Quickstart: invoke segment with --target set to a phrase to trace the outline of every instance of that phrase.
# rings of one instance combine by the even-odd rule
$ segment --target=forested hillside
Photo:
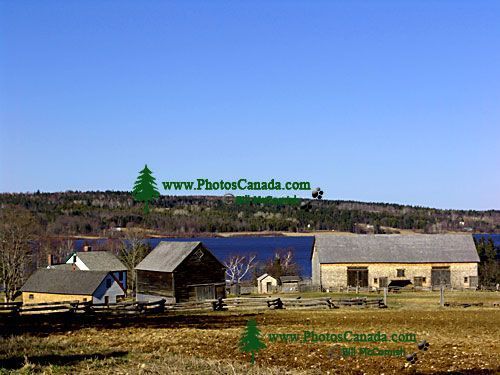
[[[500,233],[500,211],[444,210],[384,203],[368,203],[349,201],[339,201],[317,200],[311,201],[310,209],[306,210],[293,206],[249,205],[237,205],[225,202],[222,197],[204,196],[162,196],[154,201],[148,215],[143,215],[142,204],[134,201],[130,193],[113,191],[97,192],[69,192],[60,193],[0,194],[0,203],[3,207],[13,205],[24,207],[36,217],[47,235],[105,235],[114,228],[138,226],[150,229],[160,234],[190,234],[247,231],[285,231],[298,232],[312,230],[331,230],[361,233],[392,233],[407,229],[428,233],[439,233],[449,231],[455,231]]]

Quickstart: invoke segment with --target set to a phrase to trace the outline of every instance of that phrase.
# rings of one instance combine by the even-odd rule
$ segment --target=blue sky
[[[500,47],[500,2],[490,1],[325,1],[175,2],[145,1],[0,1],[0,191],[130,190],[139,170],[147,163],[159,181],[205,178],[232,180],[244,177],[257,180],[308,181],[324,189],[326,198],[399,203],[445,208],[500,209]]]

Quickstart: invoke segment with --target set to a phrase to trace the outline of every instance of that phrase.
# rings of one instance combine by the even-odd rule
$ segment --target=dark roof
[[[191,252],[201,244],[201,241],[191,242],[162,241],[134,268],[138,270],[142,270],[164,272],[173,272]]]
[[[26,292],[52,293],[59,294],[92,295],[109,273],[106,271],[83,271],[77,270],[73,271],[53,269],[40,269],[34,272],[21,289],[21,291]]]
[[[319,263],[427,263],[480,262],[473,239],[471,235],[461,235],[419,234],[417,235],[319,235],[315,237],[315,248],[317,252]]]
[[[128,269],[113,253],[106,251],[89,251],[87,252],[77,252],[76,254],[88,268],[92,271],[124,271]]]
[[[281,282],[296,282],[301,281],[301,280],[300,276],[281,276],[280,279]]]

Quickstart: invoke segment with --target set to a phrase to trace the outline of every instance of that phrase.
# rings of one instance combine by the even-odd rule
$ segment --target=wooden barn
[[[26,282],[21,289],[23,302],[27,304],[34,303],[40,303],[70,301],[74,301],[100,303],[117,303],[117,298],[119,299],[125,296],[125,291],[112,273],[105,271],[55,270],[57,269],[37,269]]]
[[[479,259],[473,239],[471,235],[439,235],[416,234],[418,235],[322,235],[316,236],[311,256],[312,264],[312,283],[326,289],[335,290],[349,286],[353,287],[378,288],[409,285],[418,288],[436,288],[442,285],[458,289],[475,289],[478,283],[478,265]]]
[[[163,298],[169,303],[204,300],[225,297],[225,266],[200,242],[187,242],[161,241],[144,260],[139,263],[135,269],[136,274],[137,290],[136,297],[138,301],[151,301]]]

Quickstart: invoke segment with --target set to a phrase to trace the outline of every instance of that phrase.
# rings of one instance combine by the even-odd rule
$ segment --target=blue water
[[[273,257],[277,249],[293,249],[295,262],[299,265],[302,277],[311,277],[311,265],[310,258],[313,240],[313,236],[296,236],[286,237],[282,236],[270,237],[246,237],[212,238],[214,237],[179,238],[156,238],[147,240],[153,248],[162,240],[169,241],[202,241],[205,246],[222,262],[223,262],[233,255],[243,255],[256,254],[256,261],[263,263]],[[84,240],[77,240],[75,244],[77,250],[81,250]],[[90,240],[86,240],[91,246],[94,241]],[[106,240],[96,240],[101,242]]]
[[[492,238],[494,242],[496,247],[500,247],[500,234],[474,234],[474,236],[476,239],[483,238],[481,237],[487,238],[491,237]]]
[[[295,261],[299,265],[302,277],[311,277],[311,266],[310,257],[313,240],[313,236],[288,237],[280,236],[278,237],[241,237],[219,238],[208,237],[184,238],[161,238],[149,239],[149,244],[154,248],[161,240],[172,241],[202,241],[209,250],[222,262],[223,262],[233,255],[240,255],[257,254],[256,260],[263,263],[273,257],[277,249],[285,249],[289,248],[293,249]],[[496,245],[500,247],[500,234],[475,234],[474,237],[478,238],[491,236]],[[77,240],[75,246],[80,251],[83,245],[83,240]],[[93,241],[86,240],[90,245]],[[98,240],[99,242],[106,240]]]

